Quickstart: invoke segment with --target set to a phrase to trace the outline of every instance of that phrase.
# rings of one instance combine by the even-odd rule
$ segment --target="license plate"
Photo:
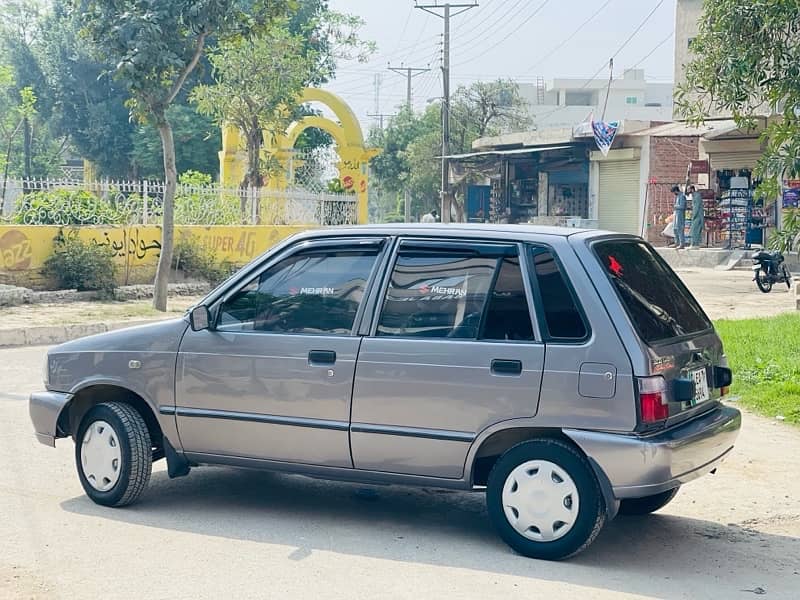
[[[752,268],[753,271],[759,271],[761,268],[761,266],[759,265],[753,265]]]
[[[709,400],[710,396],[708,383],[707,380],[707,370],[704,368],[690,372],[690,376],[694,384],[694,396],[692,404],[696,405],[702,402]]]

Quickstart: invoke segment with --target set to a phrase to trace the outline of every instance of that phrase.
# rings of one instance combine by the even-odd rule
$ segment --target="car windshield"
[[[624,306],[642,340],[649,344],[694,334],[709,329],[712,325],[697,302],[678,277],[652,248],[643,242],[632,240],[610,240],[594,244],[593,248],[605,271],[622,300]]]

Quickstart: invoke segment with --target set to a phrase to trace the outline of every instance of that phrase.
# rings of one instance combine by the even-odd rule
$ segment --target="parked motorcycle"
[[[791,288],[791,275],[788,269],[784,263],[784,255],[780,252],[771,252],[761,251],[754,255],[753,259],[755,263],[752,268],[754,272],[754,280],[762,293],[769,293],[772,289],[772,285],[780,283],[786,283],[787,288]]]

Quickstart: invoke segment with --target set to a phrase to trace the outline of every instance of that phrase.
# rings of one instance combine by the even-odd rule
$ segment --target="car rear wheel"
[[[541,439],[521,443],[508,450],[495,464],[489,476],[487,488],[487,504],[490,518],[503,540],[517,552],[528,557],[552,560],[565,559],[578,553],[590,545],[602,528],[605,521],[604,503],[599,485],[590,465],[579,451],[564,441],[552,439]]]
[[[80,481],[87,495],[97,504],[117,507],[127,505],[136,501],[146,489],[152,471],[152,446],[148,429],[141,415],[131,406],[115,402],[97,404],[88,411],[81,422],[76,435],[76,463]]]
[[[757,285],[761,292],[765,293],[769,293],[772,288],[772,283],[770,279],[769,275],[765,269],[762,269],[756,272],[755,279]]]
[[[666,505],[677,495],[679,488],[675,488],[665,492],[645,497],[624,499],[620,501],[619,514],[626,515],[644,515],[649,514],[658,510]]]

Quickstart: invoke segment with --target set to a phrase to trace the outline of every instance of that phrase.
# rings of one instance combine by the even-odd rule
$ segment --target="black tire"
[[[781,272],[788,289],[791,289],[791,284],[792,278],[791,274],[786,265],[782,265],[781,267],[782,271]]]
[[[772,283],[766,270],[762,269],[756,272],[755,279],[757,285],[761,292],[765,293],[769,293],[772,288]]]
[[[661,493],[639,498],[631,498],[620,500],[619,514],[626,515],[646,515],[654,512],[662,508],[666,505],[677,495],[679,488],[672,489]]]
[[[105,506],[119,507],[131,504],[137,501],[148,485],[152,469],[152,443],[146,423],[138,411],[129,405],[115,402],[100,403],[91,408],[82,419],[75,438],[75,451],[76,463],[80,481],[86,494],[96,503]],[[87,479],[82,462],[82,446],[88,428],[100,420],[110,425],[113,430],[112,434],[119,445],[120,457],[117,469],[119,473],[117,481],[110,489],[103,491],[95,488]]]
[[[489,475],[487,489],[487,506],[490,519],[502,539],[515,551],[527,557],[551,560],[562,560],[578,554],[591,544],[597,536],[605,523],[605,505],[600,487],[592,468],[584,456],[573,446],[563,441],[554,439],[537,439],[520,443],[510,449],[498,459]],[[503,503],[503,489],[509,476],[515,468],[530,460],[543,460],[554,464],[567,473],[572,480],[578,493],[578,504],[577,515],[571,529],[561,537],[550,541],[537,541],[524,536],[515,529],[506,516]]]

